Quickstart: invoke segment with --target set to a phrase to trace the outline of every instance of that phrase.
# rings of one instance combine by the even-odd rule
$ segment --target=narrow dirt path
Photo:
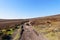
[[[47,39],[43,37],[44,36],[38,33],[33,29],[31,24],[29,23],[24,23],[22,26],[23,31],[24,30],[20,39],[21,40],[47,40]]]

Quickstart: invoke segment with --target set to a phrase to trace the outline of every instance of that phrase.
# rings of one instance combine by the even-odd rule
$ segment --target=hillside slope
[[[60,40],[60,15],[54,15],[52,16],[40,17],[27,19],[0,19],[0,32],[2,30],[4,31],[3,33],[5,34],[4,32],[5,32],[4,30],[5,29],[15,28],[16,26],[20,26],[22,22],[29,21],[27,20],[31,21],[32,26],[33,24],[34,31],[35,29],[38,33],[42,33],[44,36],[45,37],[49,39],[47,40]],[[13,31],[9,32],[8,30],[7,32],[9,34],[13,32]],[[0,37],[1,39],[1,35]],[[14,32],[14,33],[15,33],[16,32]],[[15,38],[14,37],[14,39],[15,39]]]
[[[36,25],[45,24],[51,22],[60,21],[60,15],[54,15],[52,16],[40,17],[28,19],[0,19],[0,30],[2,28],[3,29],[4,28],[11,27],[17,24],[20,24],[25,21],[28,20],[32,22],[32,25]]]

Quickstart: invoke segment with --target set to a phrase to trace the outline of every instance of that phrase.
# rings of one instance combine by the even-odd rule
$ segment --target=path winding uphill
[[[23,32],[22,30],[21,35],[21,36],[20,40],[48,40],[42,36],[42,35],[37,33],[32,27],[32,25],[28,22],[26,23],[24,23],[22,27]]]

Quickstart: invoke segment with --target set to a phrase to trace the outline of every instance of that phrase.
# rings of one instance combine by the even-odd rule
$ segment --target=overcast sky
[[[5,19],[11,19],[15,18],[13,19],[20,18],[18,19],[25,18],[23,19],[27,18],[30,18],[39,17],[53,15],[60,14],[60,0],[0,0],[0,18]]]

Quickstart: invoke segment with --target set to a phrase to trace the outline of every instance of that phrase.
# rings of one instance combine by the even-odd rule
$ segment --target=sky
[[[60,0],[0,0],[0,19],[23,19],[30,18],[41,17],[53,15],[60,14]]]

